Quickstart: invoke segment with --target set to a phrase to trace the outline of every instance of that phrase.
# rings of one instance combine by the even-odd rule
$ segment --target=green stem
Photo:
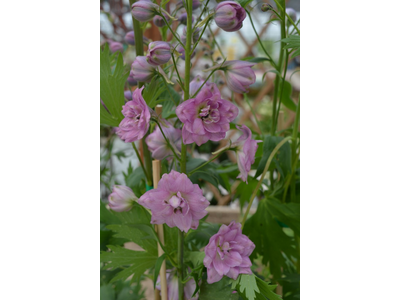
[[[183,260],[184,250],[184,235],[183,231],[179,230],[178,237],[178,254],[177,252],[178,258],[178,270],[179,282],[178,280],[179,288],[179,300],[183,300],[184,298],[184,284],[185,272],[184,268],[185,268]]]
[[[213,44],[214,42],[220,52],[222,57],[222,58],[226,59],[226,57],[223,53],[222,50],[219,45],[218,42],[217,42],[213,32],[210,25],[208,25],[209,27],[210,33],[213,38]]]
[[[286,12],[286,9],[281,6],[278,2],[279,1],[275,1],[275,2],[279,8],[280,8],[283,13],[284,11],[284,16],[286,16],[289,21],[294,27],[298,34],[300,35],[300,31],[296,25],[290,17]],[[278,17],[283,21],[284,21],[275,10],[273,10]],[[285,2],[284,5],[285,7]]]
[[[201,39],[206,29],[208,24],[211,20],[211,19],[212,18],[208,19],[200,35],[198,40],[196,42],[191,50],[190,55],[190,56],[192,55],[194,51]]]
[[[254,111],[254,110],[249,101],[248,98],[247,94],[243,94],[246,101],[249,106],[255,120],[258,126],[261,133],[262,138],[264,141],[264,135],[262,129],[258,120]]]
[[[300,152],[300,150],[296,155],[296,157],[293,164],[292,165],[292,171],[287,178],[287,182],[285,182],[284,187],[284,191],[282,199],[283,204],[286,200],[286,197],[288,189],[292,181],[292,177],[294,176],[296,166],[299,158]]]
[[[142,56],[144,52],[143,49],[143,34],[142,30],[140,26],[140,22],[137,20],[132,16],[134,33],[135,37],[135,42],[136,56]],[[130,6],[132,6],[136,1],[134,0],[129,0]],[[144,83],[142,82],[138,82],[138,88],[142,87]]]
[[[141,141],[142,142],[144,158],[145,165],[148,177],[147,178],[147,184],[148,186],[152,186],[153,185],[152,176],[152,161],[151,154],[145,141],[145,140],[150,133],[149,134],[149,130],[145,135]]]
[[[142,168],[144,173],[147,179],[148,178],[149,178],[148,174],[147,173],[143,163],[140,157],[140,155],[136,146],[134,142],[132,142],[132,145],[135,152]]]
[[[194,95],[191,96],[192,98],[196,97],[196,96],[200,91],[205,84],[206,84],[208,80],[213,74],[213,73],[217,71],[219,69],[216,69],[212,70],[212,71],[203,83],[199,88]]]
[[[173,31],[168,22],[162,13],[160,15],[163,19],[169,29],[173,35],[176,39],[178,43],[182,45],[183,48],[184,46],[182,42],[181,42],[179,37],[177,37],[176,33]]]
[[[276,111],[276,119],[274,120],[273,121],[275,125],[275,129],[277,126],[278,119],[280,108],[281,106],[283,93],[285,80],[287,71],[288,61],[289,57],[288,50],[286,50],[284,51],[285,57],[284,74],[282,77],[282,81],[280,95],[278,103],[278,107]]]
[[[273,60],[271,56],[269,54],[264,47],[263,43],[262,43],[260,38],[256,30],[252,19],[251,16],[250,12],[246,9],[247,14],[249,18],[253,29],[256,35],[260,45],[262,48],[264,52],[268,57],[270,60],[271,65],[276,69],[278,69],[277,65],[276,64]]]
[[[197,21],[194,27],[196,27],[199,22],[200,22],[201,18],[207,7],[209,0],[207,0],[201,13],[200,16],[199,16]]]
[[[190,176],[196,171],[202,168],[216,159],[228,150],[230,150],[230,148],[226,149],[206,162],[202,164],[193,170],[188,173],[188,176]]]
[[[180,76],[177,66],[176,61],[174,55],[174,53],[171,56],[171,57],[173,61],[174,66],[176,74],[177,74],[178,79],[177,81],[183,91],[185,90],[183,85],[182,78]],[[174,52],[175,52],[177,46],[174,48]]]
[[[281,141],[273,150],[270,155],[267,161],[266,165],[259,181],[258,182],[256,187],[252,194],[244,216],[242,222],[242,230],[244,226],[251,207],[255,197],[257,193],[260,188],[262,183],[271,163],[273,158],[278,151],[288,140],[292,139],[292,137],[287,137]]]
[[[292,147],[292,161],[294,161],[296,156],[297,142],[298,129],[299,125],[300,115],[300,95],[296,110],[296,114],[293,131],[292,140],[293,138]],[[295,198],[295,176],[293,176],[291,180],[290,186],[291,194],[291,202],[294,202]],[[295,169],[292,169],[293,174],[295,171]]]

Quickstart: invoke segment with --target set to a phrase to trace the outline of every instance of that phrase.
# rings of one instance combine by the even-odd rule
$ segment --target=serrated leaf
[[[111,116],[110,117],[106,115],[107,111],[101,109],[101,123],[112,126],[118,126],[124,117],[122,114],[122,107],[125,103],[124,92],[124,86],[129,73],[124,71],[123,60],[121,52],[118,56],[114,72],[111,72],[111,59],[108,44],[106,44],[103,51],[100,51],[100,97],[104,104],[107,108]],[[118,123],[118,125],[114,124]]]
[[[200,288],[200,293],[199,300],[212,300],[221,299],[228,300],[238,300],[239,296],[237,293],[232,293],[233,291],[231,287],[230,280],[228,277],[224,276],[221,280],[217,282],[212,284],[208,284],[206,280],[203,280],[201,285]]]
[[[271,211],[271,204],[264,198],[259,204],[256,213],[247,220],[243,229],[243,234],[247,235],[252,240],[256,246],[250,257],[253,259],[257,257],[257,253],[262,256],[262,261],[264,265],[270,264],[270,270],[276,279],[281,277],[281,270],[285,265],[285,259],[282,253],[284,253],[288,258],[292,256],[297,258],[297,253],[294,247],[295,243],[293,238],[286,235],[275,219],[274,215]]]
[[[237,289],[241,296],[243,297],[247,300],[254,300],[256,297],[256,292],[260,292],[258,287],[257,284],[256,279],[254,274],[240,274],[237,280],[232,283],[232,287]]]

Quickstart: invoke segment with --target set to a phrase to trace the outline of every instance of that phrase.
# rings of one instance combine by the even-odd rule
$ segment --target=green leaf
[[[190,176],[189,179],[194,183],[200,184],[200,179],[204,180],[210,183],[216,187],[218,188],[219,184],[216,174],[212,174],[216,172],[209,170],[205,171],[197,171]]]
[[[291,97],[292,91],[292,87],[290,83],[289,82],[285,80],[283,90],[282,98],[281,100],[284,105],[289,109],[293,111],[296,111],[297,106],[296,105],[293,101]],[[279,92],[279,96],[281,87],[280,85]]]
[[[260,291],[260,293],[266,297],[270,300],[282,300],[282,298],[278,295],[273,292],[273,291],[276,287],[276,285],[268,285],[268,283],[257,277],[256,276],[257,285]]]
[[[184,254],[184,258],[185,262],[191,262],[193,266],[193,267],[197,267],[200,264],[202,264],[205,256],[205,252],[201,251],[186,251]]]
[[[209,240],[213,235],[217,233],[221,225],[217,224],[213,224],[199,221],[201,222],[200,223],[197,229],[198,230],[190,230],[188,234],[187,234],[185,238],[185,242],[188,243],[190,247],[195,248],[198,250],[205,246],[209,243]]]
[[[166,88],[162,80],[158,76],[154,76],[149,84],[145,86],[142,95],[144,99],[149,107],[154,108],[156,104],[157,100],[164,91],[166,91]]]
[[[155,264],[154,275],[154,280],[153,278],[154,283],[153,288],[155,289],[156,284],[160,269],[163,261],[164,261],[166,255],[164,252],[157,260]]]
[[[144,173],[142,167],[137,167],[127,178],[125,181],[127,186],[131,188],[134,193],[134,194],[138,196],[142,194],[141,186],[145,183],[146,178]]]
[[[291,172],[291,149],[289,143],[285,143],[279,150],[276,155],[274,160],[275,164],[271,164],[270,169],[271,171],[274,167],[279,165],[278,170],[284,178],[286,176]],[[266,165],[267,161],[273,150],[279,142],[283,140],[283,137],[267,135],[264,140],[263,145],[263,154],[259,164],[254,178],[257,178],[263,171]]]
[[[237,2],[244,8],[246,8],[247,5],[253,1],[251,0],[238,0]]]
[[[240,207],[243,208],[244,204],[249,201],[250,198],[252,194],[258,183],[258,181],[251,177],[248,177],[248,183],[244,182],[241,181],[237,188],[236,193],[239,197]]]
[[[131,265],[131,266],[118,273],[110,282],[114,282],[120,279],[124,280],[134,273],[132,278],[132,282],[139,279],[142,274],[148,269],[154,266],[158,258],[157,255],[151,254],[144,251],[134,251],[118,246],[108,245],[108,247],[113,252],[102,252],[100,256],[100,261],[106,263],[104,269],[112,268],[123,267],[127,265]]]
[[[270,61],[270,59],[265,57],[245,57],[247,58],[243,58],[242,60],[249,61],[249,62],[258,63],[266,61]]]
[[[300,36],[298,35],[290,35],[286,38],[281,40],[283,42],[287,43],[286,47],[285,45],[284,48],[284,49],[288,49],[295,48],[295,49],[300,48]]]
[[[112,284],[108,284],[100,287],[100,300],[114,300],[115,298],[115,292],[113,286],[112,288]]]
[[[124,71],[122,54],[119,52],[114,72],[111,72],[111,62],[108,44],[107,43],[102,52],[100,49],[100,97],[109,112],[109,116],[107,115],[107,111],[103,108],[100,109],[101,113],[101,124],[117,127],[124,117],[122,114],[122,107],[125,103],[124,92],[124,86],[129,73]]]
[[[281,268],[285,267],[285,259],[282,253],[288,257],[292,256],[297,258],[297,253],[294,247],[295,243],[293,238],[286,235],[275,219],[274,213],[273,215],[271,202],[264,198],[259,204],[256,213],[247,220],[243,229],[243,234],[247,235],[252,240],[256,246],[250,257],[253,259],[257,257],[258,254],[263,257],[262,261],[264,265],[270,264],[270,271],[276,279],[281,277]]]
[[[149,212],[142,206],[135,202],[134,202],[131,210],[124,212],[112,212],[119,220],[119,224],[150,224],[151,217]]]
[[[230,280],[228,277],[224,276],[221,280],[217,282],[212,284],[208,284],[206,280],[203,280],[201,285],[200,288],[200,293],[199,300],[214,300],[218,299],[231,300],[238,300],[239,296],[237,293],[233,294],[233,291],[231,287]]]
[[[241,274],[232,284],[232,288],[236,288],[239,293],[243,297],[247,300],[254,300],[256,296],[256,292],[260,292],[256,281],[255,276],[254,274],[248,275],[250,274]]]
[[[282,203],[278,200],[274,198],[268,198],[267,200],[269,204],[271,210],[271,214],[278,220],[286,225],[292,229],[296,235],[300,236],[300,204],[296,203]]]

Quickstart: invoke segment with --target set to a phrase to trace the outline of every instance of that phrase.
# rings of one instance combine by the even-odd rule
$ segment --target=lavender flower
[[[236,280],[239,274],[252,274],[250,267],[252,264],[249,258],[255,247],[255,245],[247,236],[242,234],[241,224],[234,221],[232,221],[228,226],[222,225],[217,233],[210,238],[209,243],[205,248],[205,252],[204,265],[207,269],[207,282],[210,284],[217,282],[225,275]]]
[[[148,48],[147,61],[150,65],[156,66],[164,64],[168,62],[171,58],[171,47],[169,43],[168,42],[160,41],[156,41],[150,43]]]
[[[114,185],[113,188],[113,192],[109,195],[108,199],[109,201],[109,205],[111,209],[117,212],[128,211],[132,208],[134,202],[138,200],[138,199],[129,187],[124,186],[120,185]]]
[[[156,69],[151,65],[147,62],[147,60],[145,56],[137,56],[131,66],[131,70],[130,75],[134,80],[141,82],[150,82],[153,77],[156,73]]]
[[[124,38],[126,43],[131,45],[135,45],[135,40],[134,31],[130,31],[126,33],[125,38]]]
[[[250,63],[245,61],[235,60],[231,60],[233,61],[228,61],[224,63],[221,67],[225,74],[227,82],[228,87],[233,91],[239,93],[244,93],[248,92],[248,87],[255,82],[256,78],[255,74],[251,67],[255,65],[254,63]]]
[[[185,101],[177,107],[176,112],[177,116],[184,124],[182,131],[182,135],[184,144],[189,144],[194,142],[199,146],[205,143],[209,140],[218,141],[225,138],[226,133],[229,129],[229,123],[235,119],[238,114],[238,108],[230,102],[221,98],[221,96],[216,84],[212,83],[203,86],[202,90],[198,93],[196,97]]]
[[[185,60],[185,56],[186,52],[185,53],[185,48],[184,48],[179,44],[177,48],[176,47],[176,51],[178,51],[181,55],[178,57],[181,58],[183,60]],[[192,59],[196,53],[196,49],[195,52],[194,50],[191,56]]]
[[[141,22],[146,22],[151,21],[152,18],[158,13],[160,9],[158,5],[149,0],[140,0],[132,4],[132,14],[135,19]]]
[[[166,157],[174,155],[172,151],[169,147],[161,132],[158,126],[157,126],[153,133],[148,136],[145,141],[149,149],[152,153],[152,157],[156,159],[161,160]],[[164,133],[166,137],[169,141],[172,147],[176,150],[181,151],[181,129],[175,129],[169,122],[165,122],[170,127],[165,127],[161,125]]]
[[[181,24],[186,25],[187,25],[187,13],[182,13],[178,18],[178,20]],[[194,22],[194,18],[192,15],[192,23]]]
[[[128,84],[131,86],[135,86],[137,85],[137,81],[133,78],[133,72],[131,71],[127,79]]]
[[[246,17],[246,13],[243,7],[238,3],[234,1],[223,1],[218,4],[215,10],[215,21],[218,27],[219,27],[225,31],[229,32],[233,32],[241,29],[243,25],[243,21]]]
[[[129,143],[142,139],[148,130],[151,115],[148,107],[141,94],[144,87],[135,90],[132,94],[133,100],[127,102],[123,107],[122,112],[125,117],[121,122],[117,128],[116,133],[124,142]]]
[[[181,230],[187,232],[190,228],[195,229],[198,227],[200,219],[207,215],[207,211],[205,209],[209,204],[198,185],[191,182],[187,175],[172,170],[170,174],[164,174],[158,184],[157,189],[149,190],[139,198],[138,203],[152,211],[151,224],[161,224],[165,223],[171,228],[176,226]]]
[[[111,53],[120,52],[122,53],[124,48],[122,44],[118,42],[111,41],[110,43],[109,41],[109,48],[111,52]]]
[[[179,279],[176,273],[176,270],[168,269],[167,271],[166,269],[167,285],[167,289],[168,299],[171,300],[179,300]],[[184,299],[187,300],[197,300],[199,296],[198,293],[193,297],[191,297],[196,288],[196,284],[192,277],[184,286]],[[161,291],[161,286],[160,277],[159,275],[156,284],[156,288]]]
[[[239,178],[243,181],[247,183],[248,174],[251,169],[251,165],[255,162],[255,154],[258,147],[258,143],[263,142],[260,140],[253,140],[251,137],[251,132],[249,128],[244,125],[240,126],[236,125],[237,129],[241,130],[243,134],[230,146],[236,148],[237,162],[240,173],[237,178]]]
[[[166,24],[164,20],[160,15],[155,15],[153,19],[153,23],[158,27],[160,27],[160,28],[165,26]],[[168,16],[165,14],[163,14],[163,15],[167,21],[167,23],[170,19],[169,16]]]

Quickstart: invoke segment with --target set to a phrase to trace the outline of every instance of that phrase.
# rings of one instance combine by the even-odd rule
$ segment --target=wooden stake
[[[168,300],[167,297],[167,291],[166,270],[166,264],[165,260],[164,260],[161,266],[159,274],[160,275],[161,283],[161,299],[164,300]],[[153,170],[153,183],[155,190],[158,186],[158,183],[160,179],[161,171],[161,164],[159,160],[153,160],[152,164]],[[161,243],[164,244],[164,237],[163,224],[156,224],[156,228],[157,234]],[[159,257],[165,253],[159,243],[158,246],[158,255]]]

